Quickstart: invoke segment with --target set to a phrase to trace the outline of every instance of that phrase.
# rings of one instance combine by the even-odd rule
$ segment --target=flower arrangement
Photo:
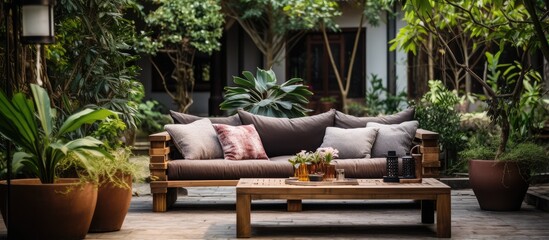
[[[316,152],[315,153],[319,155],[320,158],[322,163],[329,164],[330,164],[333,159],[338,157],[339,150],[338,152],[338,150],[331,147],[327,147],[325,148],[318,148]]]
[[[332,171],[328,171],[328,167],[329,167],[332,160],[338,157],[339,150],[330,147],[324,148],[318,148],[315,152],[302,150],[294,156],[287,160],[295,167],[295,173],[294,177],[296,177],[301,181],[307,181],[308,174],[318,174],[323,175],[328,172],[334,172]]]

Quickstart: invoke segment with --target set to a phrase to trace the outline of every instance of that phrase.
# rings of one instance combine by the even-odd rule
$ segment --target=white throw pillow
[[[331,147],[338,150],[340,159],[363,158],[371,158],[371,150],[376,138],[379,129],[374,127],[352,128],[347,129],[334,127],[327,127],[323,142],[320,148]]]
[[[187,124],[169,124],[165,125],[165,130],[169,133],[178,149],[183,155],[185,159],[216,159],[223,158],[223,151],[217,137],[217,134],[210,120],[206,118]]]

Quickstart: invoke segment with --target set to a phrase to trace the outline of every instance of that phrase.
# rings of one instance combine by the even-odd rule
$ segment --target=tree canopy
[[[501,141],[498,150],[498,155],[505,151],[510,134],[511,126],[517,119],[530,116],[536,108],[540,98],[539,74],[531,69],[529,55],[540,50],[545,59],[549,59],[549,43],[547,37],[549,30],[549,11],[547,1],[519,1],[487,0],[483,1],[463,0],[458,1],[448,0],[408,0],[403,8],[407,25],[401,29],[393,43],[393,48],[398,47],[411,52],[416,53],[418,46],[430,36],[434,37],[441,45],[441,49],[455,64],[455,66],[463,69],[479,84],[484,88],[488,104],[490,117],[502,128]],[[475,72],[468,63],[469,58],[460,58],[457,51],[449,45],[457,36],[445,33],[456,28],[460,30],[455,34],[462,34],[478,40],[475,44],[481,43],[491,47],[486,54],[486,72],[483,76]],[[499,60],[500,53],[508,48],[514,49],[518,57],[513,63],[502,64]],[[529,99],[527,108],[521,99],[525,97]]]
[[[250,37],[260,52],[264,55],[265,59],[264,67],[267,69],[271,68],[274,63],[283,57],[282,51],[286,48],[292,48],[286,45],[287,42],[293,42],[303,36],[305,30],[317,28],[320,19],[333,26],[332,17],[340,15],[335,1],[321,0],[309,1],[311,0],[223,0],[223,9],[225,14],[232,19],[240,24],[244,30]]]
[[[167,54],[174,66],[174,69],[170,76],[176,83],[175,93],[173,93],[166,87],[166,80],[155,62],[150,58],[153,65],[159,73],[167,94],[175,101],[178,106],[180,112],[186,112],[193,102],[192,97],[195,82],[193,69],[194,59],[196,51],[209,54],[221,47],[219,42],[223,32],[224,17],[221,13],[221,7],[218,0],[206,0],[202,1],[186,0],[154,0],[151,9],[142,7],[146,28],[141,33],[142,37],[138,41],[138,50],[154,55],[158,53]]]

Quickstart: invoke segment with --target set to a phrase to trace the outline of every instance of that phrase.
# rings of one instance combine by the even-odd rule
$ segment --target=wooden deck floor
[[[370,201],[358,200],[348,201],[304,200],[303,212],[289,213],[285,211],[285,201],[254,201],[252,208],[252,237],[259,239],[391,239],[395,238],[414,239],[435,238],[434,225],[421,225],[420,220],[420,211],[413,201]],[[133,197],[131,207],[121,231],[109,233],[96,233],[86,235],[88,239],[236,239],[235,187],[214,187],[212,188],[188,188],[188,196],[181,196],[172,210],[165,213],[151,213],[152,198],[148,195]],[[495,212],[481,211],[471,190],[452,190],[452,239],[549,239],[549,213],[538,209],[525,203],[521,211],[513,212]],[[0,231],[0,237],[7,234],[2,223]]]

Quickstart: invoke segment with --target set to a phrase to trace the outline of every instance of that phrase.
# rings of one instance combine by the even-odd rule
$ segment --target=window
[[[306,84],[311,86],[315,98],[319,98],[327,96],[339,96],[339,89],[335,75],[328,55],[326,51],[322,33],[318,32],[309,33],[295,43],[289,52],[287,60],[287,69],[288,79],[295,77],[303,78]],[[328,34],[333,56],[336,64],[340,70],[341,77],[345,80],[349,66],[352,52],[357,31],[356,27],[355,29],[345,29],[340,32]],[[365,31],[361,31],[358,48],[355,59],[351,81],[351,86],[348,98],[363,98],[365,95]]]
[[[211,58],[206,54],[196,52],[193,64],[193,74],[195,81],[194,91],[210,91],[210,76]],[[164,53],[158,53],[157,55],[152,57],[165,79],[166,81],[166,86],[170,92],[176,92],[176,81],[172,77],[173,72],[175,67],[168,54]],[[152,66],[152,92],[166,92],[159,72]]]

